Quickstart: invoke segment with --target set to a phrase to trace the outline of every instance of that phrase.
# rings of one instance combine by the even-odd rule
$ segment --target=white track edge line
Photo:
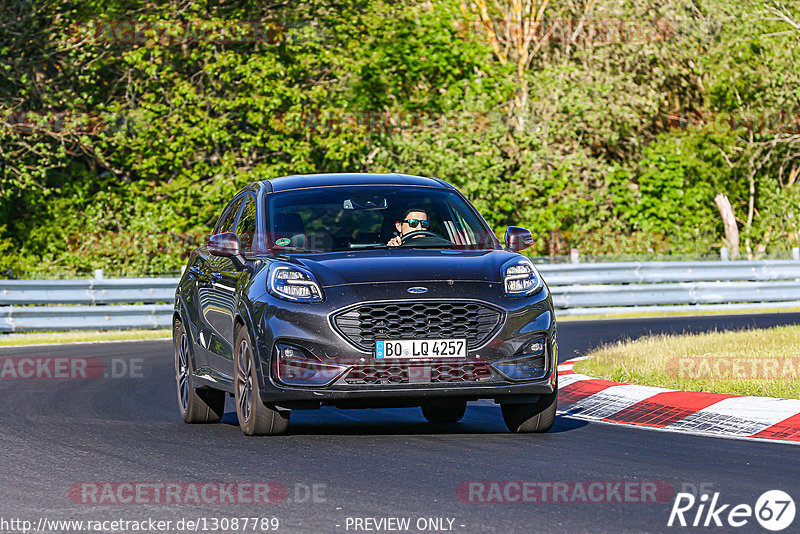
[[[699,431],[691,431],[680,429],[665,427],[658,427],[626,423],[620,422],[606,421],[602,419],[570,414],[560,410],[556,410],[558,415],[609,425],[620,426],[645,430],[683,434],[700,435],[698,436],[759,442],[772,444],[779,443],[796,446],[800,446],[800,441],[785,440],[770,438],[758,438],[750,436],[738,436],[734,435]]]

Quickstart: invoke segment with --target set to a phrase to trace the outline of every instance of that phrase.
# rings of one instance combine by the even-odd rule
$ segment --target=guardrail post
[[[792,252],[792,256],[795,261],[800,261],[800,247],[793,247]]]
[[[720,250],[720,260],[723,261],[730,261],[730,255],[729,248],[727,247],[721,247]]]
[[[578,249],[576,248],[572,248],[570,252],[570,259],[572,264],[580,263],[580,253]]]
[[[100,280],[104,279],[104,270],[102,269],[95,269],[94,272],[94,277],[96,280]]]

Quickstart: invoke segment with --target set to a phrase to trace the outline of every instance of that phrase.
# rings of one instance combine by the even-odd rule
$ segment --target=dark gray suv
[[[226,393],[234,395],[240,428],[248,435],[277,434],[287,429],[291,411],[330,405],[345,408],[420,406],[425,419],[433,423],[455,423],[464,416],[467,400],[491,399],[500,404],[505,422],[512,432],[546,432],[554,422],[557,393],[557,353],[556,324],[550,293],[532,262],[517,252],[532,244],[529,231],[512,226],[506,231],[504,248],[476,209],[454,187],[438,179],[394,174],[330,174],[283,177],[251,184],[236,195],[223,211],[208,243],[192,253],[176,293],[173,328],[177,390],[181,417],[189,423],[214,422],[222,418]]]

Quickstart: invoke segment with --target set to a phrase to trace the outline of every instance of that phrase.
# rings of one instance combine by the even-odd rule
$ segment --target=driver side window
[[[233,232],[233,224],[242,201],[241,197],[232,203],[226,210],[220,218],[214,231],[215,234],[229,232]]]
[[[245,203],[240,216],[235,232],[240,241],[243,252],[251,250],[254,237],[256,230],[256,209],[255,200],[252,195],[245,196]]]

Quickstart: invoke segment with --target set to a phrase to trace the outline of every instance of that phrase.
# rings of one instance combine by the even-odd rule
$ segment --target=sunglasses
[[[406,223],[412,228],[416,228],[419,224],[423,229],[427,229],[429,227],[430,221],[428,220],[410,219],[409,219],[401,221]]]

